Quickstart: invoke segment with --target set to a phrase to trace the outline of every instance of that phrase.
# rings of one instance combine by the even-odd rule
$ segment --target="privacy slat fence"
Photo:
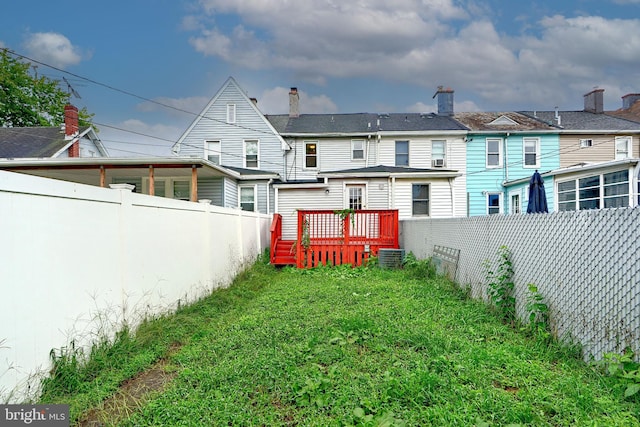
[[[471,288],[473,296],[487,300],[487,268],[482,265],[487,261],[495,268],[498,262],[498,248],[503,245],[509,249],[514,270],[515,295],[519,317],[526,320],[526,303],[529,282],[535,284],[549,306],[552,330],[558,337],[570,339],[582,345],[585,357],[601,358],[605,352],[622,352],[627,347],[640,356],[640,208],[621,208],[547,214],[497,215],[463,218],[403,220],[401,224],[402,248],[422,259],[434,255],[434,247],[438,245],[458,249],[459,253],[456,282]]]

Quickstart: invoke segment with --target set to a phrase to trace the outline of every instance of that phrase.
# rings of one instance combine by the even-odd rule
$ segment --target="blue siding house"
[[[456,113],[453,117],[469,129],[467,137],[467,164],[466,168],[467,182],[468,216],[495,214],[515,214],[525,212],[528,200],[527,186],[506,188],[503,183],[530,177],[537,170],[543,172],[559,168],[559,129],[555,126],[516,112],[471,112],[469,113]],[[550,180],[547,191],[548,206],[553,206],[553,186]]]

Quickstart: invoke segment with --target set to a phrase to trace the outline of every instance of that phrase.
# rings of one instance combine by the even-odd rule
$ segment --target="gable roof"
[[[79,129],[79,133],[76,137],[66,140],[64,131],[59,127],[22,127],[0,128],[0,158],[50,158],[55,157],[66,150],[77,140],[86,137],[93,140],[103,156],[108,156],[106,150],[95,134],[94,130],[90,126],[86,126]]]
[[[542,121],[552,126],[557,125],[563,132],[572,131],[594,131],[605,132],[640,131],[639,123],[606,114],[600,114],[583,111],[558,111],[557,114],[560,118],[559,125],[556,116],[556,111],[524,111],[520,113]]]
[[[464,125],[471,131],[476,131],[501,132],[508,131],[512,132],[535,131],[558,131],[558,128],[542,121],[517,112],[464,112],[460,113],[455,113],[453,117]]]
[[[349,114],[303,114],[297,117],[290,117],[286,115],[267,115],[266,117],[280,134],[287,136],[304,135],[326,136],[337,135],[365,135],[372,132],[404,132],[427,131],[467,131],[464,126],[450,117],[429,113],[393,113],[387,114],[365,113],[351,113]]]
[[[248,96],[233,77],[229,77],[218,91],[203,109],[200,114],[197,114],[195,118],[187,129],[183,133],[178,140],[172,147],[172,152],[176,153],[179,152],[180,146],[198,124],[203,120],[209,120],[218,121],[207,115],[207,113],[226,90],[230,86],[234,86],[244,102],[252,108],[257,115],[263,118],[264,122],[271,132],[280,140],[281,144],[285,144],[285,143],[271,123],[265,117],[262,112],[258,109],[256,105]],[[241,126],[236,123],[228,123],[219,121],[227,126]]]

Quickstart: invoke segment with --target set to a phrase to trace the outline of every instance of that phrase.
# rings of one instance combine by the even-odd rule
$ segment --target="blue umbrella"
[[[529,198],[528,202],[527,213],[537,213],[548,212],[547,202],[546,197],[544,186],[544,182],[541,176],[536,169],[530,180],[529,191]]]

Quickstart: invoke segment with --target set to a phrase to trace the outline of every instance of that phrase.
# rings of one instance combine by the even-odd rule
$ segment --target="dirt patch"
[[[81,417],[75,425],[83,427],[101,427],[107,425],[117,425],[119,421],[127,418],[142,406],[146,399],[151,393],[163,391],[166,387],[176,376],[178,372],[167,372],[166,368],[169,356],[176,353],[180,346],[173,346],[170,350],[167,356],[161,359],[150,368],[123,382],[116,393],[111,397],[104,401],[99,407],[89,410],[86,414]]]

